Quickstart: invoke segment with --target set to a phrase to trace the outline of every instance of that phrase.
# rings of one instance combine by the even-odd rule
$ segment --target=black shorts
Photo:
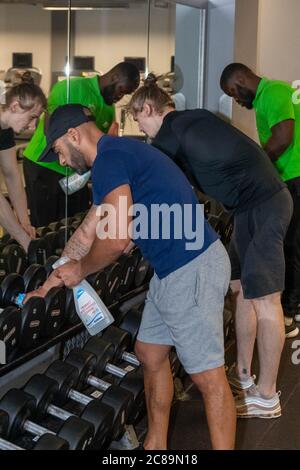
[[[235,216],[234,223],[234,233],[229,248],[229,252],[232,268],[232,280],[241,280],[243,290],[244,298],[249,299],[255,299],[278,292],[284,291],[285,277],[284,240],[292,216],[293,208],[293,203],[289,191],[285,188],[273,196],[256,207],[240,213]]]

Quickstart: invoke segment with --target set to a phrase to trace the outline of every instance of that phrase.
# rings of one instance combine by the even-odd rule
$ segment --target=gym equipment
[[[94,274],[92,274],[87,277],[87,281],[89,282],[101,299],[105,299],[105,294],[107,287],[107,278],[105,270],[100,270],[100,271]]]
[[[47,278],[48,278],[53,270],[53,267],[52,267],[55,262],[58,261],[59,257],[55,255],[51,255],[47,260],[44,266],[44,268],[46,272]]]
[[[6,357],[7,361],[16,351],[19,344],[21,327],[21,316],[20,312],[17,308],[13,307],[8,307],[4,309],[0,309],[0,339],[5,343]]]
[[[54,397],[57,393],[58,385],[56,381],[45,375],[39,374],[32,376],[23,388],[24,391],[35,398],[36,402],[36,407],[34,411],[34,415],[37,419],[41,419],[48,415],[50,415],[65,421],[74,415],[74,414],[52,404]],[[99,401],[93,400],[85,406],[80,414],[80,418],[94,425],[95,433],[92,446],[99,449],[104,445],[111,431],[114,413],[111,407]]]
[[[121,266],[122,270],[120,286],[119,287],[119,291],[121,294],[125,294],[129,292],[133,284],[135,276],[135,272],[138,261],[136,256],[134,256],[131,254],[123,254],[118,260],[118,262]]]
[[[29,245],[27,254],[28,260],[29,265],[33,264],[37,264],[44,265],[46,262],[47,256],[46,247],[47,249],[44,239],[40,238],[41,239],[37,239],[31,240],[31,241]]]
[[[140,363],[137,358],[133,353],[127,351],[131,348],[132,342],[132,337],[130,333],[115,326],[111,325],[110,327],[106,329],[101,337],[101,339],[113,345],[114,349],[114,353],[113,360],[118,363],[122,361],[128,362],[136,367],[140,367]],[[94,337],[89,339],[85,346],[85,349],[97,355],[99,350],[103,344],[99,342],[100,337]]]
[[[35,401],[33,397],[21,390],[15,389],[11,389],[4,395],[0,401],[0,409],[6,412],[9,416],[9,420],[6,437],[13,440],[17,438],[26,431],[35,436],[41,436],[44,434],[56,434],[56,433],[33,422],[29,419],[32,415],[35,407]],[[71,450],[82,450],[90,446],[94,435],[94,429],[93,425],[77,417],[72,416],[66,420],[60,429],[57,435],[68,442]]]
[[[119,439],[124,433],[125,429],[125,424],[128,418],[128,412],[132,407],[133,397],[131,393],[116,386],[112,386],[104,392],[92,393],[96,397],[86,395],[80,392],[87,387],[86,386],[85,381],[81,381],[79,376],[78,369],[70,364],[59,360],[57,360],[50,365],[44,374],[56,381],[58,385],[58,390],[54,400],[54,403],[59,406],[62,406],[68,398],[84,405],[88,405],[92,400],[99,399],[104,403],[112,407],[114,411],[114,417],[112,429],[112,433],[110,437],[113,440]],[[80,389],[75,391],[75,387]]]
[[[102,377],[104,372],[108,372],[119,378],[118,384],[123,389],[132,393],[134,398],[134,402],[128,410],[128,416],[127,423],[134,424],[140,415],[145,403],[144,388],[144,383],[143,376],[138,369],[128,370],[120,368],[109,362],[114,354],[113,349],[110,345],[104,342],[100,344],[103,348],[99,347],[97,356],[88,350],[84,350],[76,349],[72,350],[66,358],[65,362],[77,368],[79,375],[79,382],[85,386],[89,385],[101,391],[105,392],[111,388],[112,384],[101,379],[94,375],[94,371]]]
[[[64,323],[65,317],[64,311],[65,307],[65,293],[64,289],[57,287],[52,287],[47,293],[44,299],[46,306],[46,315],[44,325],[42,331],[42,336],[53,338],[60,332],[62,327]]]
[[[143,257],[141,257],[136,267],[134,281],[134,287],[137,288],[141,286],[145,283],[146,283],[150,268],[150,263]]]
[[[80,324],[81,320],[77,313],[75,306],[73,291],[70,289],[66,289],[65,292],[66,297],[65,304],[65,321],[70,324],[73,325]]]
[[[25,292],[27,293],[37,289],[42,285],[43,285],[47,278],[47,274],[46,270],[43,266],[36,264],[32,264],[32,265],[28,267],[23,275],[24,284],[25,288]]]
[[[67,441],[53,434],[46,433],[42,435],[38,440],[34,447],[34,450],[69,450],[69,445]],[[7,413],[1,410],[0,411],[0,450],[26,450],[4,439],[1,437],[7,435],[7,432],[9,424],[9,417]]]
[[[10,273],[23,274],[26,268],[27,264],[27,258],[25,250],[20,246],[16,244],[6,244],[6,246],[2,246],[1,250],[0,261],[0,277],[3,278]]]
[[[135,308],[133,308],[126,312],[120,312],[120,310],[116,316],[116,325],[121,329],[126,331],[130,333],[131,337],[131,345],[127,349],[133,349],[140,326],[142,317],[142,310]]]
[[[105,269],[107,277],[107,286],[104,295],[104,301],[106,305],[111,305],[116,299],[120,284],[121,283],[122,271],[121,265],[118,263],[114,263]]]
[[[25,289],[23,278],[16,274],[10,274],[1,282],[1,305],[5,307],[9,307],[13,305],[20,307],[15,311],[19,314],[20,320],[20,328],[19,345],[25,349],[31,349],[36,345],[41,335],[45,317],[45,304],[44,299],[37,297],[31,297],[21,309],[18,300],[18,296],[20,293],[24,293]]]

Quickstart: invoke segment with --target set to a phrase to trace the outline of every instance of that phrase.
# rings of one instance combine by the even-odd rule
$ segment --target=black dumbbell
[[[127,349],[133,349],[140,326],[142,317],[142,310],[135,308],[131,308],[128,312],[123,312],[119,311],[116,315],[116,325],[121,329],[126,331],[130,333],[131,337],[131,346]]]
[[[104,392],[96,391],[90,396],[84,394],[79,391],[86,388],[84,381],[80,380],[78,369],[63,361],[57,360],[49,366],[45,373],[49,377],[56,381],[58,385],[58,391],[55,398],[54,403],[61,407],[68,398],[84,405],[88,405],[92,400],[99,399],[104,403],[112,407],[114,411],[114,418],[111,439],[114,440],[120,438],[123,434],[125,430],[125,426],[128,416],[128,410],[132,407],[133,397],[131,393],[114,385]],[[79,387],[79,390],[74,389]]]
[[[46,337],[54,337],[59,333],[65,320],[65,290],[57,287],[54,287],[48,291],[44,299],[46,308],[45,315],[45,320],[41,334]],[[44,284],[47,277],[47,272],[45,267],[34,264],[29,267],[24,274],[25,292],[27,293],[37,289]],[[51,262],[55,262],[53,257],[51,257]]]
[[[107,285],[104,296],[104,300],[105,304],[109,306],[110,305],[116,300],[120,284],[121,283],[122,271],[121,265],[118,263],[114,263],[114,264],[109,266],[105,269],[107,278]]]
[[[98,362],[98,366],[95,372],[100,375],[104,370],[112,375],[122,379],[125,375],[129,373],[134,376],[134,374],[140,373],[140,364],[137,358],[134,354],[127,351],[131,345],[131,338],[129,333],[111,325],[104,333],[101,338],[95,336],[89,339],[84,348],[86,350],[97,356]],[[177,355],[174,351],[170,351],[170,363],[172,372],[174,377],[178,375],[181,365]],[[110,364],[106,367],[105,363],[106,359],[118,362],[123,361],[135,367],[134,368],[126,364],[124,369],[120,364],[117,366]],[[113,356],[109,359],[108,354],[103,354],[103,350],[111,348],[113,346]],[[121,383],[119,380],[114,383]]]
[[[133,284],[135,288],[139,288],[140,287],[147,282],[149,272],[150,268],[150,264],[143,256],[139,261],[136,267],[135,273],[134,282]]]
[[[58,229],[57,234],[57,247],[55,255],[56,254],[60,257],[66,244],[66,241],[72,236],[75,231],[75,229],[71,226],[63,226]]]
[[[7,275],[11,273],[23,274],[27,266],[27,258],[25,250],[21,246],[17,244],[8,244],[2,247],[0,257],[0,277],[3,278]]]
[[[221,228],[221,240],[225,246],[230,242],[233,231],[234,225],[234,220],[233,215],[229,213],[224,211],[219,217],[220,218]]]
[[[45,375],[39,374],[32,376],[23,388],[24,391],[35,398],[36,404],[34,415],[37,419],[41,419],[48,415],[54,416],[54,417],[65,421],[75,414],[71,413],[57,406],[52,403],[58,391],[58,385],[56,381]],[[87,404],[80,414],[80,418],[94,425],[95,433],[91,446],[99,449],[103,446],[107,439],[107,437],[111,432],[114,413],[111,407],[99,401],[94,400]]]
[[[45,242],[43,238],[38,238],[31,241],[29,245],[27,253],[28,263],[29,265],[34,264],[44,265],[46,261],[47,257],[47,247]]]
[[[10,234],[8,233],[4,234],[0,239],[0,245],[6,245],[8,243],[11,238]]]
[[[58,287],[54,287],[49,290],[44,298],[46,306],[46,318],[43,327],[42,332],[42,336],[52,338],[56,336],[60,331],[65,321],[65,290]]]
[[[66,227],[71,226],[74,221],[77,220],[76,218],[72,217],[67,217],[69,218],[64,218],[60,220],[60,222],[62,225],[62,226]]]
[[[129,332],[119,328],[113,325],[112,325],[106,329],[100,339],[112,344],[114,348],[114,353],[113,360],[117,363],[124,361],[130,363],[136,367],[140,367],[140,363],[136,356],[131,352],[132,344],[132,336]],[[95,337],[90,338],[85,347],[86,350],[93,352],[95,347],[98,351],[98,344],[99,337],[95,336]]]
[[[135,272],[138,262],[138,261],[137,257],[132,254],[123,254],[118,260],[118,262],[121,266],[122,270],[120,286],[119,287],[119,291],[121,294],[125,294],[129,292],[132,288],[135,276]]]
[[[107,278],[105,270],[102,270],[94,274],[92,274],[87,277],[87,281],[90,283],[101,299],[105,299],[105,294],[107,287]]]
[[[11,306],[0,310],[0,340],[5,343],[6,360],[8,363],[17,350],[19,345],[21,326],[21,317],[19,309]]]
[[[77,417],[71,417],[63,423],[58,433],[56,433],[33,422],[29,419],[33,414],[35,407],[35,401],[33,397],[21,390],[15,389],[11,389],[4,395],[0,401],[0,409],[6,412],[9,417],[9,423],[6,438],[14,440],[26,431],[35,436],[41,436],[48,433],[57,435],[68,442],[71,450],[82,450],[90,446],[94,435],[94,429],[93,425]]]
[[[49,277],[53,270],[53,265],[57,260],[58,262],[59,257],[55,255],[52,255],[48,257],[44,266],[44,268],[46,272],[47,278]]]
[[[83,387],[90,386],[105,393],[111,389],[112,384],[103,380],[96,376],[98,371],[101,377],[106,371],[116,375],[120,379],[118,384],[125,391],[132,393],[134,401],[127,410],[127,417],[126,421],[130,424],[135,424],[139,415],[140,417],[140,411],[144,406],[145,401],[143,376],[135,369],[130,371],[114,366],[110,361],[114,353],[112,346],[104,342],[102,345],[103,349],[98,348],[98,356],[92,353],[88,350],[83,350],[75,349],[71,351],[65,360],[65,362],[77,368],[79,375],[79,382]]]
[[[56,255],[57,250],[59,249],[59,245],[57,232],[51,232],[53,231],[46,233],[42,239],[44,240],[46,247],[46,256],[47,260],[50,256]]]
[[[40,336],[53,337],[58,334],[63,324],[64,318],[64,290],[60,288],[55,287],[49,290],[44,298],[36,297],[32,297],[23,305],[24,296],[25,289],[23,277],[13,274],[9,274],[4,280],[1,285],[2,297],[2,303],[4,306],[17,305],[22,309],[22,322],[23,328],[26,327],[29,321],[30,328],[40,329]],[[36,315],[32,321],[31,317],[27,318],[28,315],[27,312]],[[37,320],[37,314],[39,314],[40,324],[30,322]],[[39,310],[32,313],[33,308]],[[36,341],[33,335],[32,340]],[[35,288],[39,287],[37,283]],[[25,317],[24,312],[27,314]]]
[[[45,226],[44,227],[40,227],[36,229],[36,233],[38,237],[43,238],[47,233],[51,232],[51,229],[49,227]]]
[[[23,275],[24,284],[26,293],[31,292],[37,289],[42,285],[43,285],[47,278],[47,274],[46,269],[42,266],[38,264],[32,264],[32,265],[28,267]]]
[[[25,349],[31,349],[36,345],[41,335],[45,319],[45,303],[44,299],[37,297],[33,297],[28,300],[25,305],[22,305],[23,296],[25,291],[24,281],[22,277],[16,274],[10,274],[1,282],[1,292],[0,297],[2,306],[7,307],[14,305],[19,307],[18,311],[21,322],[21,327],[19,341],[20,346]]]
[[[210,200],[206,200],[203,202],[200,201],[203,205],[204,214],[206,218],[208,217],[211,211],[211,202]]]
[[[51,222],[48,226],[51,231],[51,232],[55,232],[55,233],[62,227],[63,227],[64,224],[60,221],[55,221],[57,222]]]
[[[72,325],[76,325],[80,323],[81,321],[80,317],[78,315],[75,307],[74,296],[73,291],[70,289],[66,289],[65,292],[66,297],[65,304],[65,319],[66,323],[68,323]]]
[[[69,445],[67,441],[53,434],[46,433],[42,435],[38,440],[34,446],[34,450],[69,450]],[[2,436],[6,436],[7,434],[9,423],[9,417],[7,413],[1,410],[0,411],[0,450],[27,450],[8,441],[3,439]]]

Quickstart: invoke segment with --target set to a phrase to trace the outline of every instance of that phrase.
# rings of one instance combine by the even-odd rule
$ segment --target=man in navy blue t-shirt
[[[56,271],[38,293],[43,294],[52,286],[62,282],[68,287],[74,286],[89,274],[104,268],[116,260],[128,247],[132,240],[139,246],[144,256],[153,266],[155,273],[151,281],[135,350],[144,368],[145,391],[148,411],[148,431],[144,444],[146,450],[163,450],[167,448],[167,435],[170,409],[173,396],[173,384],[169,358],[170,348],[175,346],[180,361],[203,395],[213,449],[233,449],[235,439],[235,407],[224,369],[223,306],[230,279],[230,264],[226,251],[215,233],[203,217],[203,212],[186,177],[171,160],[157,149],[133,139],[106,136],[96,126],[87,109],[79,105],[66,105],[57,109],[51,117],[47,138],[48,145],[41,159],[45,161],[52,154],[48,151],[53,148],[62,165],[68,165],[81,174],[92,167],[92,179],[94,206],[83,223],[70,240],[63,253],[73,260]]]

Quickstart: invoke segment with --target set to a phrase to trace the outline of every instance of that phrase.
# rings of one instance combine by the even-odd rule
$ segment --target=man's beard
[[[107,105],[112,105],[114,102],[116,85],[114,84],[110,84],[112,85],[107,85],[102,91],[102,96],[104,100]]]
[[[67,144],[70,154],[70,158],[71,162],[70,167],[76,171],[79,175],[81,175],[85,173],[89,170],[88,166],[86,164],[83,153],[76,149],[72,144],[68,143]]]
[[[249,110],[253,109],[253,102],[255,98],[255,93],[248,89],[239,85],[237,85],[238,94],[239,98],[246,108]]]

